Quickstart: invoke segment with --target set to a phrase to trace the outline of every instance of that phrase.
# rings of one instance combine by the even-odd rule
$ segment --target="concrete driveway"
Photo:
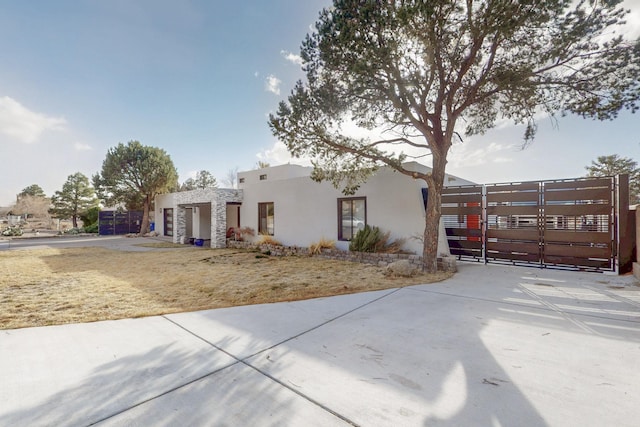
[[[298,302],[240,307],[137,319],[0,331],[0,425],[23,426],[350,426],[637,426],[640,415],[640,289],[627,277],[464,263],[455,278],[441,283]]]

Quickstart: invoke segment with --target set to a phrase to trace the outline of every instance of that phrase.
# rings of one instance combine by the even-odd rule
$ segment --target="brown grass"
[[[230,249],[179,248],[148,252],[125,252],[99,248],[51,249],[0,252],[0,329],[6,329],[138,317],[242,305],[296,300],[390,288],[442,280],[451,276],[445,273],[432,276],[421,275],[411,278],[396,279],[383,276],[384,269],[368,265],[306,257],[268,257],[255,252]]]

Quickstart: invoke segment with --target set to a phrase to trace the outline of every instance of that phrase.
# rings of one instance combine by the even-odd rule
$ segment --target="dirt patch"
[[[127,318],[243,305],[297,300],[398,287],[444,280],[452,275],[445,273],[397,279],[385,276],[384,269],[369,265],[307,257],[267,257],[255,252],[232,249],[182,248],[148,252],[125,252],[99,248],[50,249],[0,252],[0,329],[6,329]]]

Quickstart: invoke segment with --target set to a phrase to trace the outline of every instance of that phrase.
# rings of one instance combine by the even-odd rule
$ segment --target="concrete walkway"
[[[442,283],[298,302],[240,307],[129,320],[0,331],[0,426],[352,426],[637,426],[640,415],[640,289],[627,277],[464,263],[455,278]]]

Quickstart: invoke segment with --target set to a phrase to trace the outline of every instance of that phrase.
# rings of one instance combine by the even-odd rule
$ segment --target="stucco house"
[[[225,247],[230,228],[251,227],[256,234],[248,239],[258,240],[261,234],[268,234],[284,245],[305,247],[322,239],[335,240],[337,248],[346,250],[352,236],[366,224],[379,227],[384,231],[390,231],[392,239],[405,239],[404,249],[411,252],[420,253],[423,245],[415,236],[422,236],[425,220],[425,183],[394,171],[389,168],[381,168],[351,196],[347,196],[327,182],[318,183],[310,179],[312,168],[288,164],[238,173],[238,189],[204,189],[160,195],[156,199],[155,207],[156,231],[162,235],[171,237],[174,242],[187,242],[193,239],[202,239],[215,248]],[[446,174],[445,186],[453,186],[474,184],[467,180]],[[427,172],[430,168],[415,162],[404,165],[411,170]]]

